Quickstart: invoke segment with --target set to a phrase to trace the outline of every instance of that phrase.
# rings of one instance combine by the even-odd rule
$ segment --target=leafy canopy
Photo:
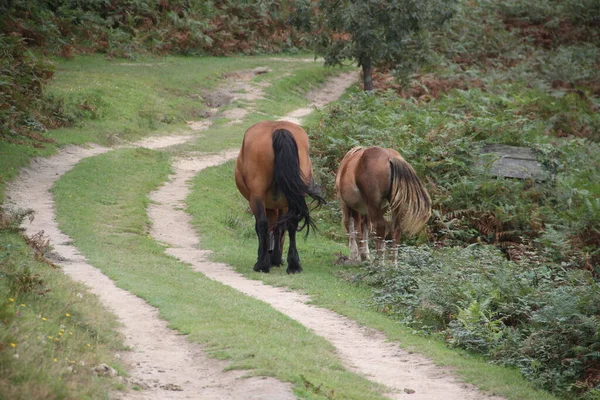
[[[456,0],[340,0],[336,1],[318,0],[313,11],[314,16],[312,45],[317,55],[324,57],[326,65],[340,65],[345,61],[350,60],[362,67],[365,81],[365,91],[373,88],[367,86],[370,82],[372,67],[380,67],[393,68],[415,56],[425,43],[423,32],[437,28],[453,15]]]

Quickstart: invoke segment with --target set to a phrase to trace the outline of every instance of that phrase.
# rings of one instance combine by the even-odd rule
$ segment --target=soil
[[[32,208],[35,212],[35,219],[25,224],[26,233],[31,237],[42,230],[48,237],[57,255],[55,262],[64,267],[64,271],[75,280],[85,283],[120,320],[126,345],[133,350],[120,354],[131,367],[128,382],[142,390],[113,394],[114,398],[135,399],[294,399],[291,385],[266,377],[246,377],[243,371],[224,371],[229,363],[206,357],[201,345],[190,343],[181,335],[167,327],[167,323],[159,318],[158,311],[134,295],[117,287],[114,282],[88,263],[71,243],[71,239],[59,230],[56,222],[51,187],[60,177],[82,159],[113,150],[93,145],[86,147],[68,147],[53,157],[34,160],[7,189],[7,206],[14,208]],[[167,183],[149,195],[153,201],[147,210],[153,226],[151,236],[170,245],[167,252],[187,263],[198,272],[269,304],[324,337],[334,345],[347,368],[388,387],[390,399],[470,399],[493,398],[454,378],[448,369],[436,367],[430,360],[402,349],[398,344],[388,342],[382,333],[360,326],[355,322],[329,310],[309,305],[310,297],[244,278],[227,265],[209,261],[209,252],[198,249],[197,235],[190,223],[190,216],[183,211],[183,203],[189,192],[189,181],[202,169],[236,158],[237,148],[215,154],[185,154],[174,162],[174,172]],[[319,107],[335,99],[359,78],[355,72],[334,77],[324,88],[311,93],[312,108],[295,111],[281,118],[298,122],[315,107]],[[244,73],[228,77],[230,83],[221,90],[225,93],[245,93],[249,108],[261,93],[261,87],[251,83]],[[134,145],[156,149],[170,147],[196,136],[151,137]],[[189,122],[195,132],[208,128],[210,120]],[[225,98],[215,94],[215,99]]]

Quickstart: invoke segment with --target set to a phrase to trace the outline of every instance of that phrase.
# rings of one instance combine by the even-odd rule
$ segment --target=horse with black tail
[[[285,121],[264,121],[251,126],[245,133],[241,149],[236,162],[235,179],[239,191],[248,200],[255,219],[255,228],[258,239],[258,258],[254,267],[254,271],[269,273],[271,266],[281,266],[285,232],[289,234],[289,246],[287,258],[287,274],[301,273],[302,269],[296,245],[296,232],[306,228],[306,236],[315,225],[305,198],[308,195],[317,201],[317,206],[325,202],[312,178],[312,165],[309,155],[309,141],[307,133],[298,125]]]
[[[336,174],[336,189],[341,208],[344,228],[349,236],[350,262],[358,262],[369,259],[368,235],[372,226],[375,231],[375,246],[379,253],[383,254],[386,238],[390,238],[394,245],[394,263],[397,263],[397,246],[401,238],[401,234],[416,235],[423,229],[431,214],[431,200],[427,191],[410,164],[396,150],[378,147],[354,147],[344,156]],[[392,215],[391,226],[385,222],[384,215],[389,208]]]

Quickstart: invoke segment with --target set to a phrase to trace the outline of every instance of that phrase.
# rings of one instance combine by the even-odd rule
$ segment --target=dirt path
[[[23,170],[19,178],[9,186],[7,194],[8,204],[18,208],[30,208],[35,210],[35,221],[25,225],[28,236],[43,230],[50,239],[65,271],[75,279],[84,283],[117,315],[122,323],[127,345],[133,349],[124,356],[132,366],[131,381],[145,389],[140,392],[130,391],[122,396],[129,399],[293,399],[292,387],[271,378],[240,379],[244,372],[223,372],[228,363],[207,358],[199,345],[191,344],[182,336],[167,328],[166,323],[159,319],[157,310],[132,294],[116,287],[112,281],[87,262],[71,244],[71,239],[59,231],[54,215],[53,199],[49,190],[60,177],[82,159],[113,150],[105,147],[91,146],[87,148],[71,147],[50,158],[34,160],[29,168]],[[262,300],[308,327],[334,344],[347,367],[389,387],[391,398],[438,399],[478,399],[487,397],[472,387],[459,383],[446,372],[422,357],[408,353],[394,344],[387,343],[382,333],[360,327],[354,322],[325,309],[307,305],[308,297],[274,288],[245,278],[232,270],[229,266],[207,261],[208,252],[197,249],[197,237],[189,222],[189,216],[180,210],[189,190],[189,180],[204,168],[224,162],[235,157],[238,150],[229,150],[216,155],[191,156],[178,158],[174,164],[175,173],[165,185],[150,196],[156,202],[150,206],[148,213],[153,222],[152,234],[156,239],[173,245],[167,251],[209,277],[231,286],[244,293]],[[338,78],[329,86],[312,94],[313,105],[318,107],[338,97],[357,76],[345,75]],[[175,136],[163,138],[150,138],[136,145],[157,149],[180,143],[192,137]],[[297,122],[310,112],[311,108],[294,111],[283,118]],[[191,126],[199,131],[207,127],[209,123],[201,122]],[[257,93],[261,90],[254,86],[250,93]],[[415,390],[414,394],[407,394],[404,389]]]

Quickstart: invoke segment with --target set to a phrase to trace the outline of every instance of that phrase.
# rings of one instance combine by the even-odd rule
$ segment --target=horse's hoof
[[[282,266],[284,264],[283,260],[279,259],[281,260],[272,260],[271,262],[271,266],[278,267]]]
[[[270,272],[270,268],[268,267],[261,266],[257,264],[256,264],[253,269],[255,272],[259,272],[268,273]]]
[[[295,274],[300,273],[302,272],[302,268],[299,266],[296,268],[287,268],[286,271],[289,274]]]

